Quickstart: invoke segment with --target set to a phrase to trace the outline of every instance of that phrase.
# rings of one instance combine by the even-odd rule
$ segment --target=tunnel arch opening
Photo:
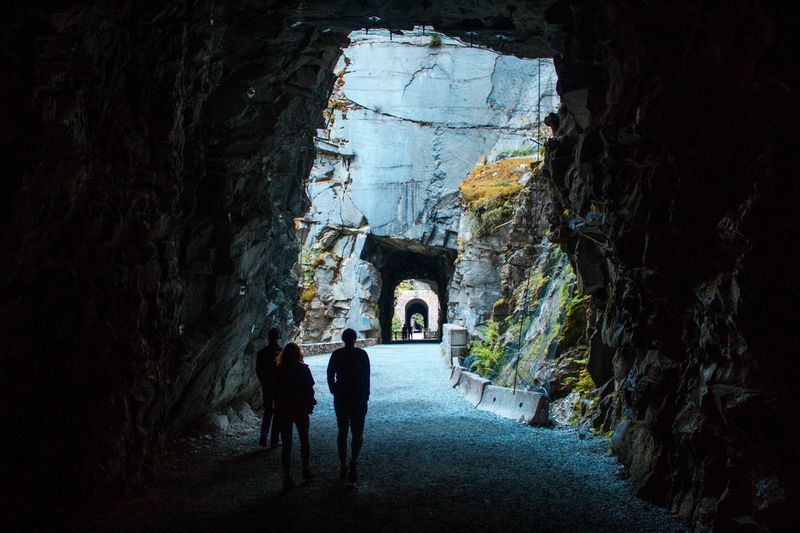
[[[404,324],[408,327],[418,328],[420,325],[427,330],[429,327],[429,311],[427,303],[422,300],[416,299],[406,304]]]

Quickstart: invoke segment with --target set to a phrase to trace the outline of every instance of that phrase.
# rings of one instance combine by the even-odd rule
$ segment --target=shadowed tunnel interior
[[[575,0],[517,2],[471,0],[400,2],[181,0],[149,3],[41,2],[2,8],[0,151],[4,164],[0,208],[0,393],[3,520],[19,526],[143,486],[161,469],[168,443],[212,411],[257,394],[258,384],[250,369],[270,327],[278,324],[287,339],[299,320],[295,222],[310,206],[304,187],[315,157],[313,139],[336,79],[333,69],[352,29],[411,28],[422,23],[466,42],[520,57],[553,57],[558,76],[559,127],[547,145],[539,189],[547,197],[548,237],[567,256],[581,291],[592,299],[585,316],[591,342],[586,357],[598,373],[603,399],[594,406],[638,497],[667,508],[696,529],[790,530],[798,526],[800,463],[792,430],[797,427],[798,324],[798,217],[800,48],[797,10],[788,2],[745,0],[736,3]],[[428,278],[438,284],[442,320],[446,323],[454,250],[370,237],[362,255],[381,272],[380,323],[385,341],[391,330],[393,288],[404,278]]]
[[[374,236],[370,236],[367,240],[362,257],[372,263],[380,273],[382,282],[379,300],[379,317],[383,342],[390,341],[392,336],[391,322],[394,311],[395,288],[401,281],[409,279],[424,279],[434,281],[439,288],[448,286],[453,270],[454,251],[437,247],[426,247],[417,243],[412,243]],[[437,293],[440,307],[439,322],[446,323],[447,295],[446,291],[439,289]],[[408,317],[414,313],[406,313]],[[427,312],[422,314],[427,318]]]

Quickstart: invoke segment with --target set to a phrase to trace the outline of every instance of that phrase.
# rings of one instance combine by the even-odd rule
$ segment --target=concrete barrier
[[[454,365],[451,369],[451,374],[449,379],[449,383],[451,387],[456,387],[460,380],[462,373],[465,369],[464,367]]]
[[[542,393],[509,389],[488,384],[483,393],[481,402],[477,405],[478,409],[494,413],[504,417],[531,425],[549,425],[549,402]]]
[[[476,374],[462,370],[460,374],[460,378],[457,385],[457,388],[461,395],[463,396],[475,406],[479,405],[483,396],[485,388],[492,383],[491,381],[483,378]]]

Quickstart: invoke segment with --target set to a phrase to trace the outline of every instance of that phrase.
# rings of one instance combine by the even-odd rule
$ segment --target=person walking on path
[[[256,373],[261,385],[264,408],[259,443],[263,447],[267,447],[267,437],[272,426],[270,442],[270,449],[278,447],[279,431],[275,426],[273,419],[274,409],[274,396],[276,360],[281,351],[281,347],[279,343],[280,333],[277,328],[271,328],[268,333],[268,344],[257,353],[256,364]]]
[[[341,466],[341,479],[347,478],[353,484],[357,479],[357,460],[363,444],[363,434],[370,391],[370,362],[366,350],[355,347],[356,333],[353,329],[347,329],[341,334],[345,347],[335,350],[331,355],[327,369],[327,382],[334,399],[334,407],[338,425],[337,445]],[[351,447],[351,458],[348,471],[347,462],[347,441],[348,431],[352,432]]]
[[[284,476],[283,488],[286,493],[295,486],[291,476],[291,458],[293,426],[297,428],[301,454],[303,480],[312,478],[309,466],[310,460],[309,428],[310,424],[309,416],[317,402],[314,397],[314,380],[308,365],[303,363],[303,353],[296,343],[287,343],[282,352],[277,363],[275,398],[276,420],[279,427],[283,447],[281,455],[281,459]]]

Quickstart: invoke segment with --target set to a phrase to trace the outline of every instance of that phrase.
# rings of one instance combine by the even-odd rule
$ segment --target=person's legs
[[[273,399],[270,395],[269,399],[271,423],[272,423],[272,430],[270,436],[270,449],[274,449],[278,446],[280,439],[280,429],[278,426],[277,418],[274,414],[274,410],[272,409]],[[269,429],[269,422],[266,428]],[[265,408],[265,417],[266,415],[266,406]]]
[[[273,416],[272,399],[267,393],[266,388],[262,383],[262,396],[264,407],[264,412],[261,423],[261,428],[259,444],[263,447],[267,447],[267,436]],[[273,425],[273,433],[275,432],[274,423]]]
[[[290,474],[291,460],[292,438],[293,425],[291,417],[285,416],[278,416],[277,419],[280,429],[281,438],[283,445],[281,453],[281,461],[284,474],[284,490],[289,490],[293,485]]]
[[[338,429],[337,440],[337,447],[341,468],[341,477],[344,478],[347,473],[346,459],[347,457],[347,438],[350,424],[347,407],[344,402],[335,398],[334,401],[334,407],[336,415]]]
[[[367,409],[367,402],[354,402],[349,409],[352,436],[351,447],[351,459],[349,467],[349,473],[348,480],[354,484],[357,480],[357,462],[363,443],[363,434]]]
[[[365,424],[365,419],[367,412],[368,406],[366,402],[365,402],[354,407],[350,417],[352,434],[351,451],[353,460],[356,461],[363,445],[363,435]]]
[[[310,474],[309,464],[310,462],[310,452],[309,431],[310,423],[308,414],[295,419],[295,424],[297,428],[300,444],[301,456],[303,471],[303,479],[310,479]]]

